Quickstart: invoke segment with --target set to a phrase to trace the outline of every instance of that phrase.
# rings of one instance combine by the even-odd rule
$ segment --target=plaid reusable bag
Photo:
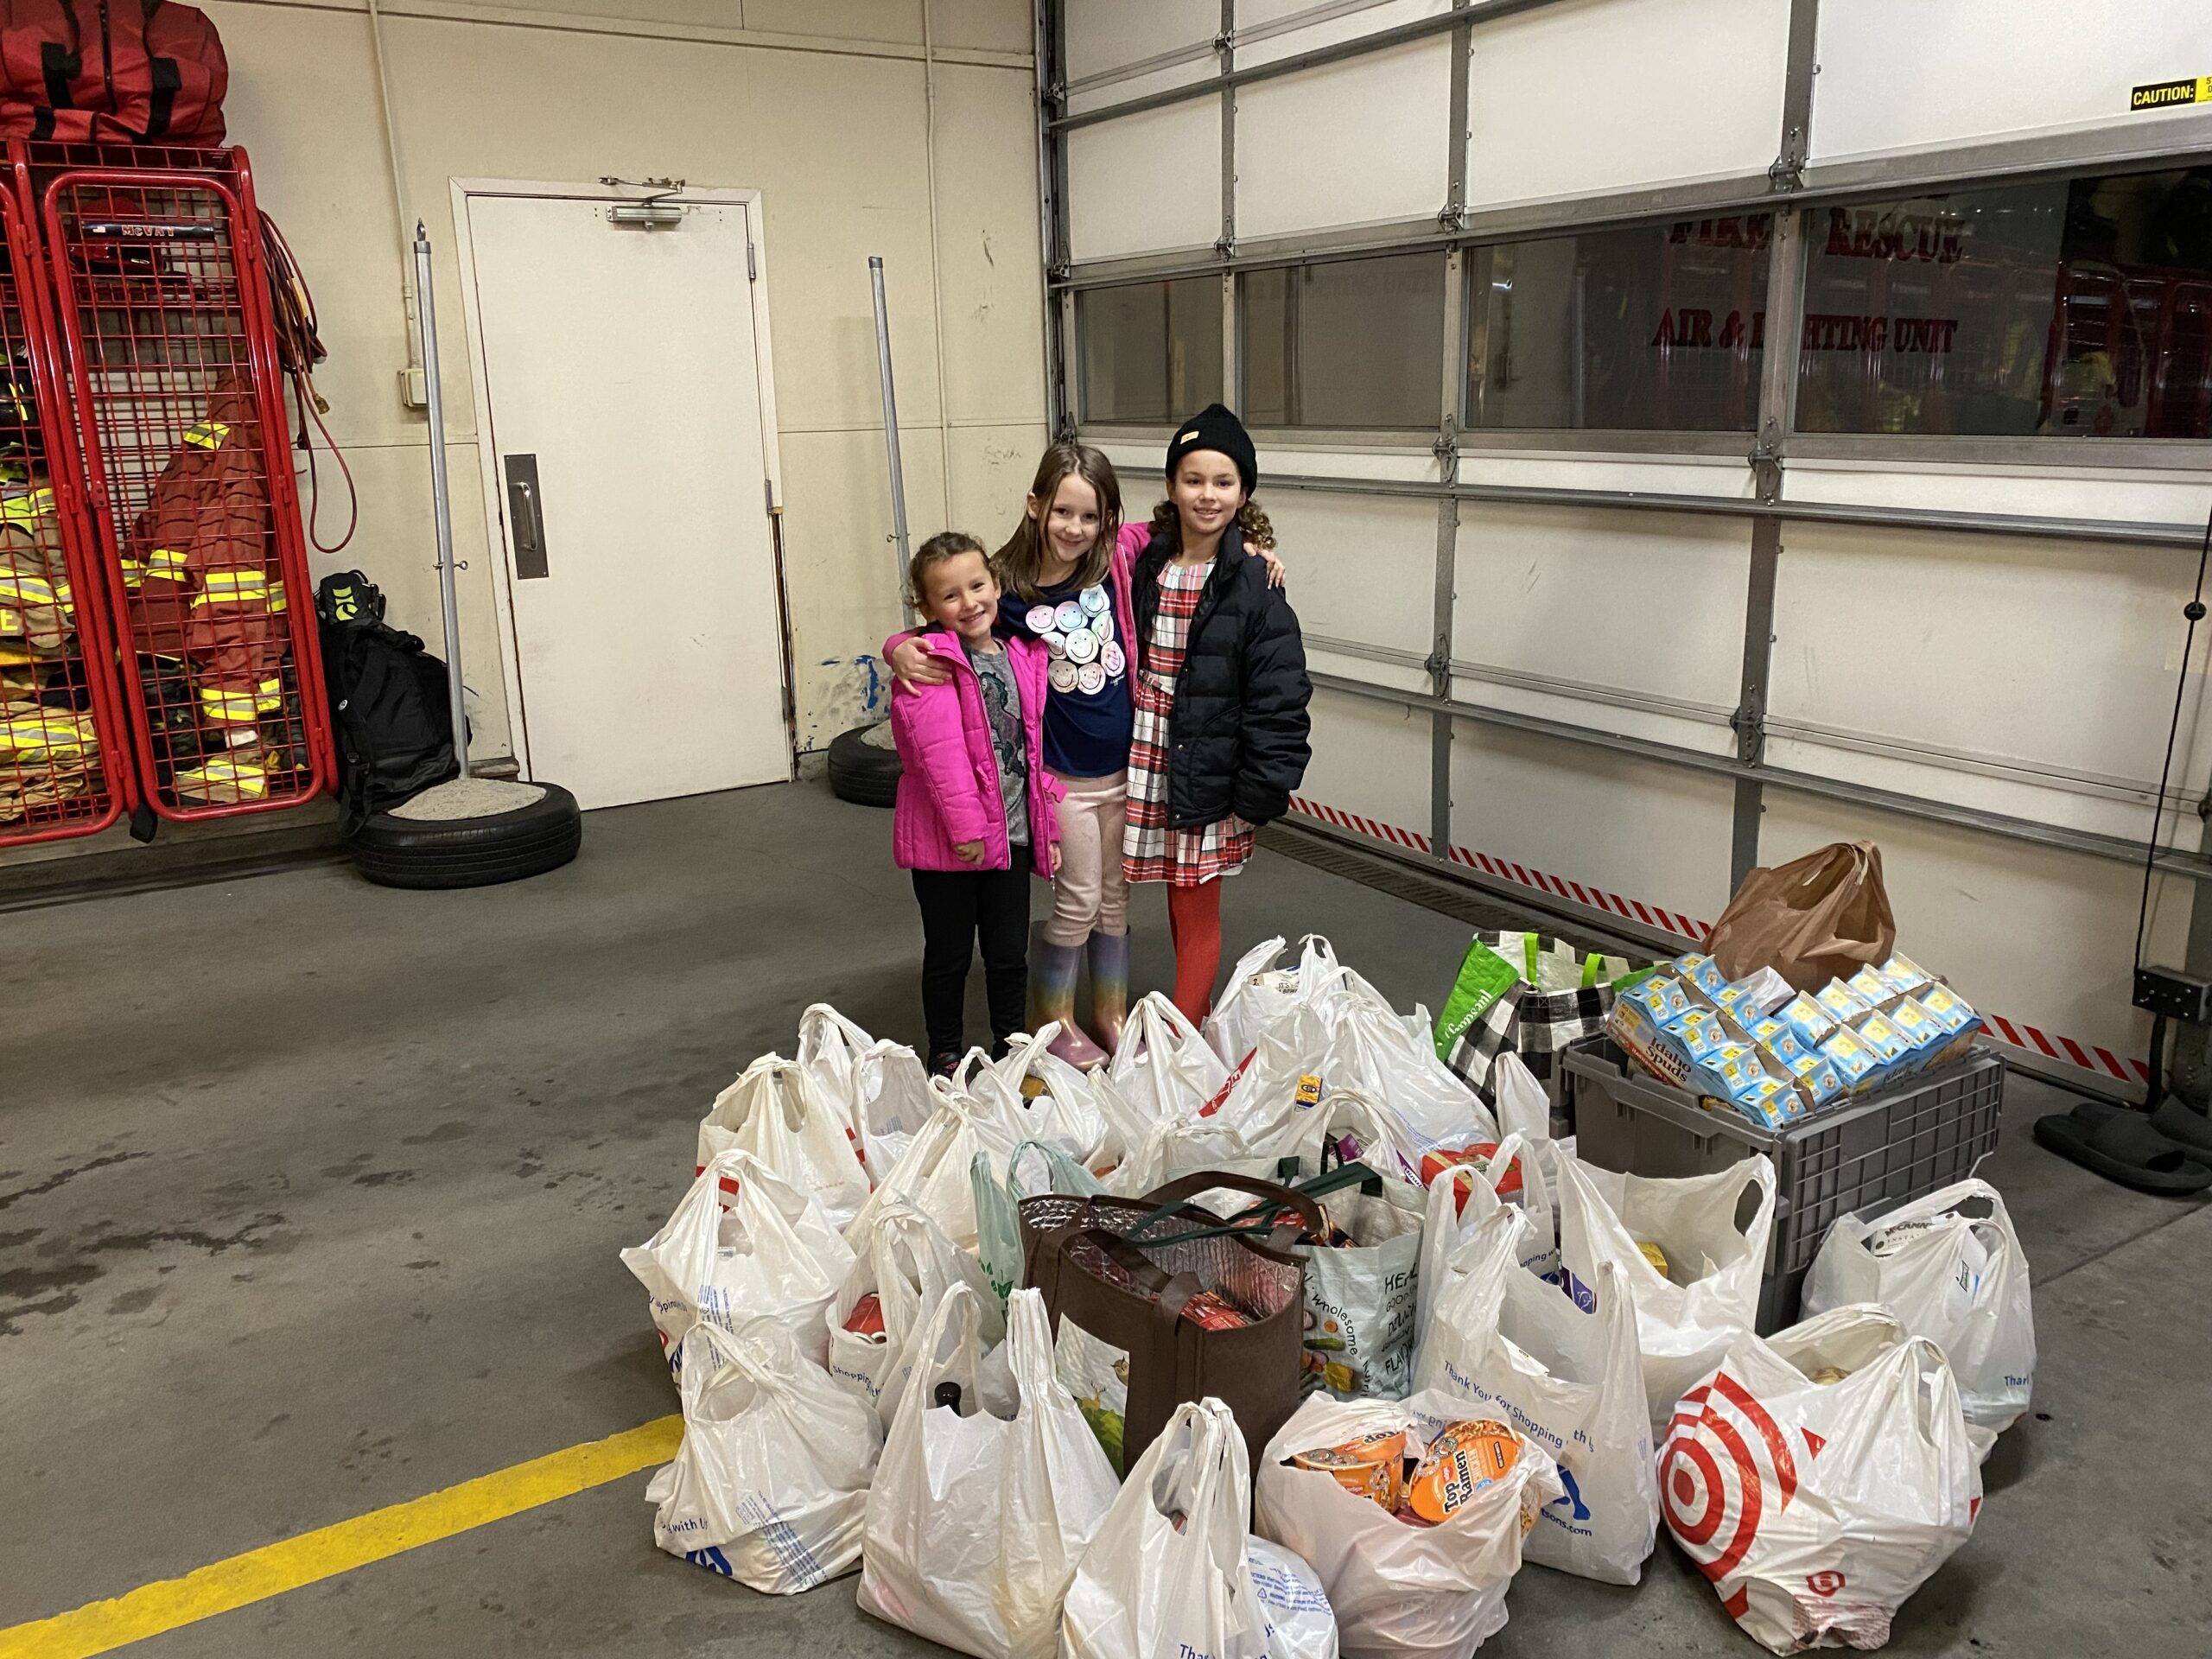
[[[1635,974],[1626,959],[1594,954],[1584,957],[1566,943],[1527,931],[1475,935],[1434,1028],[1439,1057],[1489,1105],[1496,1104],[1489,1077],[1497,1054],[1517,1052],[1555,1108],[1560,1103],[1556,1056],[1572,1043],[1599,1034],[1618,987]]]

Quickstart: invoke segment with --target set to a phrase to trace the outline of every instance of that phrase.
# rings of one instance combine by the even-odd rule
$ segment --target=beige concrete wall
[[[881,703],[874,652],[898,614],[867,257],[887,261],[910,520],[917,537],[952,522],[990,537],[1010,523],[1046,429],[1030,11],[1025,0],[544,0],[530,9],[460,0],[383,0],[385,49],[409,213],[427,222],[434,244],[468,683],[481,753],[511,753],[492,593],[500,561],[487,550],[450,183],[458,177],[574,182],[656,176],[764,192],[762,244],[769,289],[800,747],[815,748]],[[260,200],[286,231],[315,295],[331,358],[316,378],[361,491],[361,528],[351,548],[316,568],[359,565],[391,595],[396,621],[435,638],[437,614],[424,416],[402,406],[397,377],[407,360],[399,234],[365,0],[208,0],[231,60],[230,132],[252,155]],[[575,341],[577,396],[590,396],[592,342]],[[732,480],[733,510],[754,510],[760,482]],[[324,540],[344,521],[339,493],[325,491]]]

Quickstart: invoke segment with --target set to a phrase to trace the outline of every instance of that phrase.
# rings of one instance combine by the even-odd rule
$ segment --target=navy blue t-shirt
[[[1043,753],[1047,767],[1066,777],[1096,779],[1126,767],[1134,721],[1125,643],[1121,638],[1107,583],[1084,588],[1071,582],[1041,591],[1038,601],[1024,601],[1008,588],[1001,597],[1001,622],[1007,632],[1042,639],[1051,657],[1050,688],[1043,715]]]

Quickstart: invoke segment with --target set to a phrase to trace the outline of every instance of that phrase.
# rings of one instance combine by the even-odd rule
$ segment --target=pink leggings
[[[1055,774],[1067,791],[1057,811],[1061,831],[1061,866],[1053,885],[1053,912],[1043,929],[1046,941],[1063,947],[1082,946],[1093,932],[1118,936],[1128,932],[1123,851],[1126,810],[1126,771],[1119,771],[1101,778],[1080,779]]]

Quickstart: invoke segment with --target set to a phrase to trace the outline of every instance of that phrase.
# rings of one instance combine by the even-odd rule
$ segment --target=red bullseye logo
[[[1660,1471],[1662,1501],[1669,1527],[1704,1574],[1717,1586],[1739,1568],[1756,1538],[1764,1514],[1786,1507],[1796,1493],[1798,1473],[1788,1442],[1773,1420],[1735,1379],[1725,1373],[1684,1397],[1671,1424]]]
[[[1841,1572],[1834,1570],[1821,1570],[1808,1575],[1806,1581],[1808,1590],[1823,1598],[1833,1598],[1847,1583],[1846,1576]]]

